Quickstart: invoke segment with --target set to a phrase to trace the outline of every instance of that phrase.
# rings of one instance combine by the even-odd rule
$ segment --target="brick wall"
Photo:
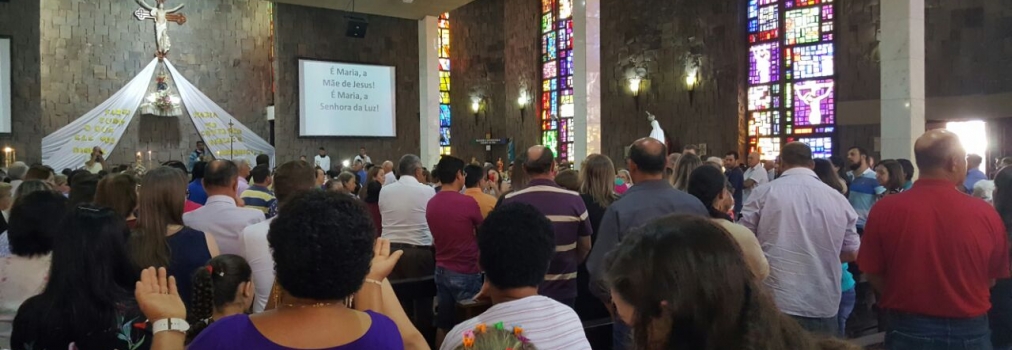
[[[347,21],[344,17],[346,12],[281,4],[276,6],[276,42],[277,51],[276,68],[278,89],[276,103],[276,135],[277,160],[282,161],[297,159],[301,154],[311,158],[319,147],[325,147],[334,161],[353,157],[361,146],[365,146],[376,163],[386,159],[396,160],[405,153],[419,154],[419,63],[418,21],[378,16],[368,16],[369,24],[367,36],[361,39],[345,37]],[[299,137],[298,129],[299,98],[298,93],[298,59],[303,58],[396,66],[396,138],[347,138],[319,137],[307,138]]]
[[[39,18],[40,6],[38,1],[16,1],[0,4],[0,36],[11,37],[11,92],[12,134],[0,134],[0,147],[7,146],[15,148],[19,161],[36,162],[41,159],[41,140],[44,135],[41,125],[38,121],[42,115],[39,102],[40,97],[39,40]]]
[[[39,128],[43,136],[76,119],[114,94],[152,59],[155,51],[153,20],[139,21],[132,16],[138,5],[131,1],[109,1],[87,2],[72,0],[41,0],[40,39],[42,92],[41,97],[42,118]],[[222,0],[206,2],[187,2],[183,12],[188,21],[182,26],[170,22],[169,34],[173,44],[168,58],[187,79],[240,122],[265,139],[268,135],[268,125],[263,111],[271,100],[268,54],[269,44],[268,3],[263,1]],[[189,117],[163,118],[136,116],[112,154],[107,158],[113,163],[132,162],[134,152],[149,147],[155,151],[156,162],[188,156],[198,136]]]
[[[477,0],[451,12],[451,77],[452,81],[451,100],[453,113],[452,144],[454,155],[469,161],[473,158],[495,162],[499,157],[508,163],[507,146],[493,146],[491,152],[486,152],[484,146],[474,143],[475,139],[485,138],[488,132],[494,138],[513,138],[518,150],[540,142],[539,106],[540,88],[540,68],[539,1],[517,0]],[[531,100],[524,110],[523,117],[516,102],[522,85],[526,87]],[[477,119],[471,111],[472,96],[484,98],[485,106]]]
[[[708,154],[722,154],[730,149],[743,149],[745,124],[744,117],[744,71],[745,43],[738,1],[642,0],[601,1],[601,58],[602,152],[615,160],[623,159],[624,148],[636,139],[648,136],[651,129],[643,111],[654,113],[676,147],[687,144],[707,143]],[[640,111],[636,108],[626,80],[638,69],[645,69],[646,75],[640,95]],[[691,95],[685,81],[687,67],[698,65],[699,83]]]

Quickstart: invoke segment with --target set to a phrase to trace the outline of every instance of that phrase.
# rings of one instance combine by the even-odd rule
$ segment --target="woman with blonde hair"
[[[585,204],[593,230],[591,235],[592,245],[596,240],[599,227],[605,212],[610,205],[620,197],[614,192],[615,166],[609,157],[599,154],[590,154],[581,165],[579,173],[580,194]],[[589,273],[585,263],[579,265],[577,277],[578,289],[578,295],[575,310],[582,320],[598,319],[610,316],[608,311],[600,301],[591,294]]]
[[[692,153],[687,153],[680,156],[674,166],[674,172],[670,180],[672,185],[677,189],[683,191],[687,191],[690,176],[693,171],[703,163],[700,157]]]

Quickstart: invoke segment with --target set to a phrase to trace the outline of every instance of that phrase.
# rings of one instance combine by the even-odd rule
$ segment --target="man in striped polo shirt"
[[[554,181],[557,168],[552,150],[540,145],[527,149],[527,160],[523,165],[531,180],[525,189],[507,195],[502,203],[524,203],[535,207],[552,222],[555,233],[556,251],[552,259],[544,282],[540,285],[539,294],[552,298],[571,307],[575,305],[577,294],[577,272],[579,263],[583,261],[590,252],[592,230],[585,204],[578,193],[561,188]]]

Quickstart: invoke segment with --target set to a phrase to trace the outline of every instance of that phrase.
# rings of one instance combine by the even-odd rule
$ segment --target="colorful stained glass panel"
[[[764,84],[780,80],[780,52],[778,43],[774,42],[755,45],[750,48],[749,59],[749,84]]]
[[[790,56],[789,65],[790,78],[795,79],[804,79],[824,77],[828,77],[834,75],[834,45],[829,43],[795,47],[788,50]]]
[[[831,124],[835,124],[835,116],[834,81],[828,80],[814,80],[794,83],[794,125],[797,126]]]
[[[827,159],[832,156],[832,137],[801,137],[796,140],[806,144],[812,149],[812,154],[813,158]]]
[[[785,14],[785,45],[792,45],[819,42],[821,37],[821,18],[820,7],[805,8],[787,11]]]

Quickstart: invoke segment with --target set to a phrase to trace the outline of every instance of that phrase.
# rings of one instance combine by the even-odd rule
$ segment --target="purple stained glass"
[[[780,79],[780,51],[778,42],[767,43],[755,45],[750,48],[749,59],[749,84],[762,84],[779,81]]]
[[[794,126],[800,126],[831,124],[835,124],[835,118],[834,81],[830,79],[824,80],[813,80],[796,83],[794,83]]]

